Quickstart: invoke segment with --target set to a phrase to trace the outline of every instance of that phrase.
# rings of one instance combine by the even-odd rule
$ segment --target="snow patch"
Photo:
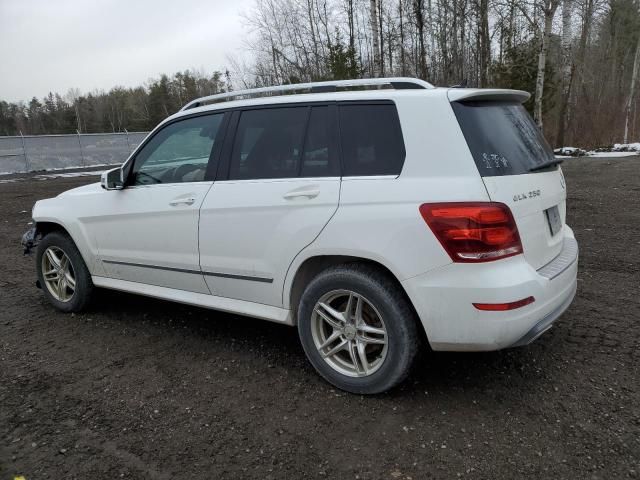
[[[27,180],[33,180],[44,181],[52,179],[61,178],[69,178],[91,176],[99,176],[107,170],[98,170],[96,171],[90,171],[70,172],[62,173],[40,174],[36,175],[32,177],[21,177],[9,179],[0,179],[0,184],[19,182]]]
[[[582,156],[586,155],[588,153],[584,150],[576,147],[560,147],[562,148],[555,149],[554,152],[557,156],[561,156],[564,158]]]
[[[613,149],[613,151],[624,152],[629,152],[633,151],[638,152],[640,153],[640,142],[636,142],[638,143],[622,144],[614,144]]]
[[[612,146],[601,147],[588,151],[575,147],[563,147],[555,149],[554,152],[557,158],[567,158],[587,156],[590,157],[610,157],[608,158],[634,156],[640,154],[640,143],[633,143],[629,144],[615,144]]]
[[[44,174],[36,175],[34,178],[38,180],[43,180],[59,178],[69,178],[89,176],[99,176],[107,170],[103,171],[88,171],[74,172],[51,174]]]
[[[622,151],[600,152],[592,152],[587,152],[587,156],[591,157],[600,158],[611,158],[624,157],[637,156],[640,152],[626,151]]]
[[[18,171],[10,172],[0,172],[0,175],[4,175],[23,174],[28,173],[49,172],[70,170],[77,169],[87,168],[108,167],[118,167],[122,165],[122,163],[106,163],[102,164],[98,164],[90,165],[85,167],[76,165],[76,166],[50,168],[42,170],[35,170],[28,172],[22,172]]]

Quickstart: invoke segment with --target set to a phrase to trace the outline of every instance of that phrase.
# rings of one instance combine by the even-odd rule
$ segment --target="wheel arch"
[[[375,267],[394,281],[400,288],[415,311],[414,305],[399,278],[389,267],[378,260],[369,257],[358,255],[334,254],[318,254],[306,258],[299,263],[295,269],[295,273],[290,273],[289,277],[289,282],[285,283],[283,303],[286,308],[290,308],[292,321],[295,326],[297,323],[297,311],[300,298],[306,286],[316,275],[330,267],[352,263],[364,263]],[[424,328],[419,329],[424,332]]]
[[[49,221],[36,221],[35,223],[36,233],[43,237],[48,234],[55,231],[59,231],[66,234],[73,239],[72,235],[69,231],[63,224],[59,222]]]
[[[46,218],[41,220],[34,220],[34,224],[36,231],[36,238],[43,238],[47,235],[54,232],[59,232],[68,236],[75,245],[88,268],[91,274],[93,274],[95,266],[94,264],[96,259],[86,241],[84,238],[77,238],[85,233],[82,231],[75,231],[63,222],[57,219]]]

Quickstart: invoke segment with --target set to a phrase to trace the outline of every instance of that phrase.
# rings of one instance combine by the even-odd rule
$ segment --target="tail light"
[[[456,202],[454,203],[436,203],[424,204],[419,207],[420,213],[432,231],[454,262],[468,262],[472,263],[492,261],[523,253],[522,246],[516,224],[510,210],[505,204],[494,202]]]
[[[536,300],[532,295],[528,297],[517,301],[505,303],[473,303],[474,307],[479,310],[488,311],[506,311],[515,309],[523,307],[532,303]]]

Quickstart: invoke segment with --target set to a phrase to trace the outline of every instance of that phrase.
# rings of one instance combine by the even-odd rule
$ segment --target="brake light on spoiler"
[[[472,263],[493,261],[524,253],[516,224],[510,209],[504,203],[492,202],[448,202],[446,203],[428,203],[420,205],[419,210],[423,218],[438,240],[454,262]]]

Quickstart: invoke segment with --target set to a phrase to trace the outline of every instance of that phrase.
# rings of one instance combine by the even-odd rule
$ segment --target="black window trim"
[[[302,136],[302,141],[300,153],[300,161],[298,166],[296,178],[301,178],[301,174],[304,163],[304,157],[308,134],[311,116],[312,108],[311,106],[306,106],[307,111],[306,114],[305,125],[304,130]]]
[[[316,178],[364,178],[387,177],[396,178],[400,175],[406,159],[406,147],[396,103],[390,99],[365,99],[361,100],[335,100],[325,101],[291,102],[270,104],[250,105],[234,108],[228,125],[220,158],[218,164],[219,165],[215,181],[258,181],[262,179],[229,180],[231,156],[241,112],[246,111],[279,108],[308,107],[309,111],[305,127],[305,143],[310,117],[311,107],[328,106],[330,119],[331,119],[329,137],[334,148],[330,149],[331,154],[329,160],[331,162],[337,162],[338,171],[336,176]],[[395,124],[402,143],[402,166],[399,174],[381,175],[358,175],[343,177],[344,164],[341,141],[341,132],[339,122],[339,108],[342,105],[393,105],[397,121]],[[294,177],[272,178],[268,180],[290,180],[304,178],[299,176]]]
[[[308,109],[304,130],[303,147],[306,140],[306,136],[309,125],[311,111],[312,107],[328,106],[330,109],[330,116],[332,107],[336,105],[337,101],[310,101],[308,102],[292,102],[268,104],[250,105],[233,108],[233,114],[229,123],[220,161],[218,171],[215,181],[229,181],[234,182],[243,181],[259,181],[267,179],[229,179],[231,159],[233,147],[238,128],[241,113],[245,111],[262,110],[278,108],[294,108],[299,107]],[[336,176],[315,178],[340,178],[342,173],[340,157],[337,153],[336,148],[329,150],[334,152],[329,159],[330,162],[338,162],[339,168]],[[301,165],[298,171],[298,176],[292,177],[270,178],[267,180],[293,180],[307,177],[299,177]],[[335,122],[330,125],[330,137],[331,141],[335,141],[335,135],[332,131],[336,130]]]
[[[191,118],[223,113],[224,115],[220,128],[221,141],[214,144],[207,166],[204,181],[229,181],[230,163],[233,146],[241,113],[245,111],[278,108],[307,107],[311,112],[311,107],[318,106],[328,106],[331,120],[329,136],[334,148],[330,149],[330,162],[337,162],[338,167],[336,176],[317,178],[364,178],[387,177],[397,178],[401,173],[406,160],[406,146],[396,102],[391,99],[364,99],[360,100],[328,100],[322,101],[288,102],[269,104],[260,104],[221,108],[181,116],[162,124],[153,131],[134,151],[122,167],[126,171],[125,188],[131,188],[133,166],[139,153],[156,135],[167,127],[177,122]],[[341,136],[339,108],[342,105],[393,105],[397,120],[396,124],[402,143],[402,168],[398,174],[384,175],[365,175],[343,176],[344,168],[344,162],[341,141]],[[305,128],[305,142],[310,118],[310,112],[307,118]],[[302,176],[282,178],[282,180],[300,179]]]

